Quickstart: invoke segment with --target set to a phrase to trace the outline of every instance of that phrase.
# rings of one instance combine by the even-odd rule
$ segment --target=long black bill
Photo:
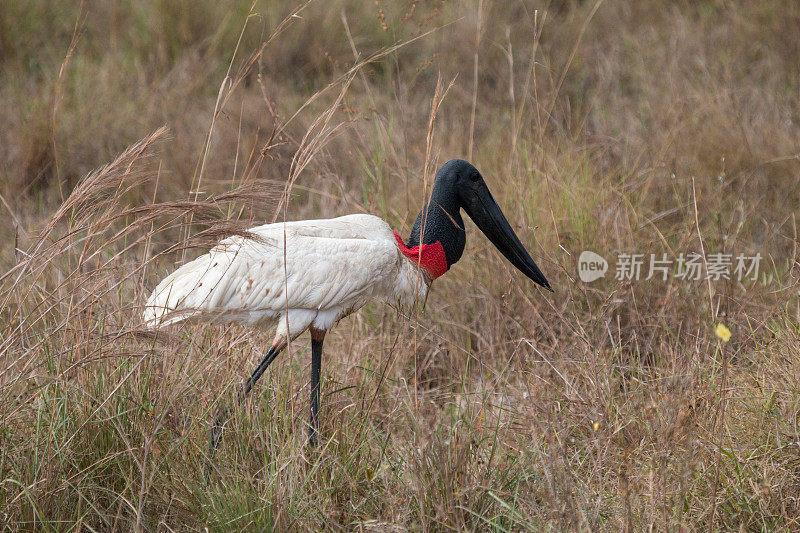
[[[548,281],[528,253],[511,227],[497,203],[484,183],[478,183],[465,207],[465,209],[478,227],[504,256],[518,269],[534,282],[554,293]]]

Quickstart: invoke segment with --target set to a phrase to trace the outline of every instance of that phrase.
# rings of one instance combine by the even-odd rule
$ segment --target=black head
[[[432,244],[440,241],[447,257],[448,268],[462,256],[465,243],[464,223],[459,212],[462,208],[502,254],[519,270],[536,283],[552,291],[548,282],[526,250],[513,230],[489,190],[482,176],[474,166],[463,160],[453,159],[442,166],[437,173],[430,201],[419,214],[412,230],[408,245],[412,247],[420,244],[420,234],[424,225],[424,233],[423,244]]]

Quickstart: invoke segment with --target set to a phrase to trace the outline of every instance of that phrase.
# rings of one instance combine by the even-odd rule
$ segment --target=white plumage
[[[329,219],[268,224],[250,229],[257,239],[238,236],[225,239],[207,253],[184,265],[160,282],[146,303],[143,317],[148,327],[159,327],[193,317],[219,322],[237,322],[277,328],[277,335],[293,340],[310,326],[319,330],[327,330],[337,321],[358,309],[374,298],[396,306],[406,307],[426,297],[428,284],[417,265],[402,254],[389,225],[378,217],[362,214]]]

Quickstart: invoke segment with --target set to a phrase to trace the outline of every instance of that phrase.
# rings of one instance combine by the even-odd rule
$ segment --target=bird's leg
[[[246,382],[243,388],[238,394],[238,404],[241,405],[245,400],[252,387],[261,376],[269,365],[273,361],[286,345],[286,341],[281,336],[277,336],[274,340],[270,348]],[[223,405],[218,414],[210,431],[209,440],[209,463],[213,458],[222,436],[223,427],[229,416],[229,410],[227,406]]]
[[[323,343],[326,331],[324,330],[318,330],[312,327],[310,330],[311,334],[312,359],[311,370],[310,414],[310,423],[308,433],[308,442],[311,447],[316,446],[318,438],[318,417],[320,390],[321,359]]]
[[[239,394],[238,399],[240,405],[245,401],[246,397],[256,382],[275,358],[286,345],[286,344],[282,337],[277,337],[273,342],[270,348],[245,384],[242,390]]]

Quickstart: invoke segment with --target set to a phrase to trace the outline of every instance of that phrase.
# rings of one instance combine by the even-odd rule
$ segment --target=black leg
[[[316,446],[318,438],[318,416],[320,392],[321,356],[322,354],[323,340],[314,340],[312,336],[312,341],[311,345],[312,349],[311,380],[310,405],[310,423],[308,433],[308,441],[310,446]]]
[[[261,361],[245,384],[243,391],[239,395],[239,405],[244,401],[247,395],[266,369],[277,356],[282,349],[272,346],[262,359]]]
[[[282,348],[277,348],[273,345],[268,351],[245,384],[243,389],[238,393],[238,404],[242,404],[245,400],[248,393],[270,364],[280,352]],[[209,463],[213,458],[220,441],[222,437],[223,427],[229,416],[229,408],[224,404],[218,414],[210,431],[209,440]]]

